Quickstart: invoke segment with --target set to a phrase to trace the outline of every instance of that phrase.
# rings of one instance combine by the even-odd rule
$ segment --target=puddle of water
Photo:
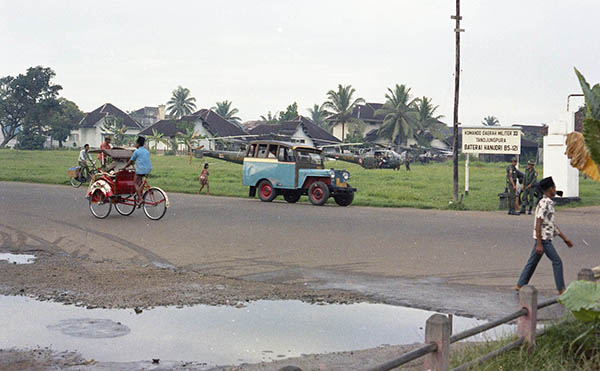
[[[3,260],[7,261],[12,264],[30,264],[34,263],[35,259],[34,255],[23,254],[1,253],[0,254],[0,260]]]
[[[137,314],[132,310],[87,309],[50,302],[42,302],[24,297],[0,296],[0,328],[3,334],[0,338],[0,348],[49,347],[57,351],[76,350],[85,357],[103,361],[123,362],[156,359],[176,361],[198,361],[213,365],[226,365],[267,361],[305,354],[364,349],[386,344],[409,344],[423,341],[425,320],[434,312],[388,305],[362,303],[347,305],[313,305],[297,301],[256,301],[243,308],[200,305],[182,308],[160,307]],[[454,333],[485,322],[473,319],[454,316]],[[513,326],[504,326],[484,336],[489,339],[512,332]]]

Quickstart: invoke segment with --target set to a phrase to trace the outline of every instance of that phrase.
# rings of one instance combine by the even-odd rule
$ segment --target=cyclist
[[[152,170],[150,159],[150,154],[148,150],[144,147],[145,141],[145,137],[139,136],[136,141],[136,149],[130,159],[127,163],[125,167],[130,167],[134,161],[136,163],[136,167],[134,181],[134,186],[136,191],[137,197],[137,208],[141,207],[142,201],[143,179],[149,175]]]
[[[80,177],[82,178],[86,178],[89,173],[88,161],[93,165],[94,163],[90,156],[89,151],[89,144],[85,144],[79,155],[78,162],[81,168],[80,169]]]

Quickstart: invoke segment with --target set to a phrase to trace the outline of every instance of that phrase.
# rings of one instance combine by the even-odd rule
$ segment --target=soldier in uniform
[[[537,182],[537,173],[534,167],[535,163],[533,160],[528,161],[526,172],[524,176],[522,206],[520,213],[525,215],[526,208],[528,208],[527,213],[531,215],[534,202],[535,185]]]
[[[517,210],[519,210],[518,204],[517,191],[517,162],[517,158],[512,158],[511,163],[506,169],[506,180],[507,186],[506,186],[509,197],[509,201],[508,205],[509,209],[508,214],[511,215],[521,215]]]

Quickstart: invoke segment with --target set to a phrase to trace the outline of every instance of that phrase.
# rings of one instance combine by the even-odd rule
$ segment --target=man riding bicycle
[[[148,150],[144,147],[145,141],[145,137],[139,136],[136,141],[136,149],[130,159],[125,166],[126,168],[132,165],[134,161],[136,165],[136,171],[134,179],[134,185],[137,196],[137,203],[138,209],[141,205],[142,201],[143,179],[149,175],[152,170],[150,159],[150,154]]]
[[[78,162],[81,168],[80,171],[80,175],[81,177],[85,177],[89,174],[89,170],[88,161],[93,165],[95,164],[91,158],[89,152],[89,144],[85,144],[79,155]]]

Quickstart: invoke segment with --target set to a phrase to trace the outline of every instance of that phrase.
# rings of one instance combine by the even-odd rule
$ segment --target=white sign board
[[[493,154],[520,154],[521,150],[521,131],[517,129],[505,128],[462,128],[462,153]]]

